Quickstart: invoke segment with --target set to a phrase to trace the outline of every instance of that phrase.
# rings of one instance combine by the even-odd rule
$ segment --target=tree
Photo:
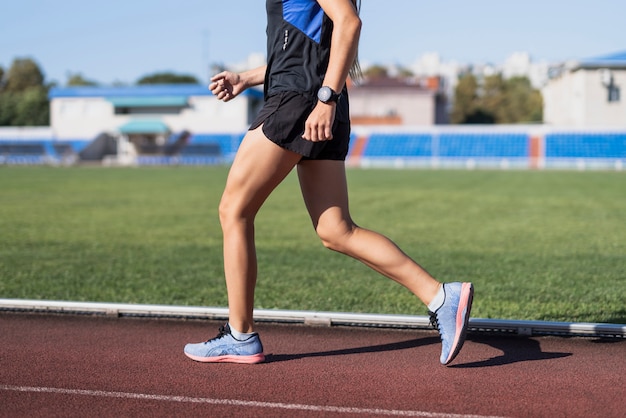
[[[463,75],[460,79],[455,89],[455,99],[450,121],[454,124],[475,123],[471,121],[478,119],[476,118],[482,114],[479,112],[478,83],[476,77],[471,73]]]
[[[500,118],[499,123],[520,123],[525,122],[530,123],[541,122],[543,118],[543,100],[540,92],[532,87],[529,79],[525,77],[517,77],[507,80],[504,86],[504,94],[506,102],[502,109],[507,112]]]
[[[16,94],[8,92],[0,92],[0,126],[12,126],[16,113]]]
[[[388,71],[386,67],[379,65],[375,65],[368,67],[363,73],[363,75],[367,78],[387,78],[388,76]]]
[[[484,79],[484,80],[479,101],[479,106],[483,111],[492,115],[492,119],[497,123],[502,123],[505,119],[507,99],[505,94],[506,88],[506,83],[501,74],[489,76]]]
[[[38,65],[31,59],[15,59],[10,68],[5,74],[2,70],[4,80],[0,85],[0,126],[40,126],[49,124],[49,111],[48,86],[44,85],[44,76]]]
[[[409,78],[414,76],[413,72],[409,69],[405,67],[400,67],[398,70],[398,77],[403,78]]]
[[[36,86],[27,89],[21,93],[16,105],[16,116],[13,121],[13,126],[44,126],[49,125],[49,106],[48,93],[46,88],[42,86]]]
[[[534,123],[542,121],[543,104],[540,92],[532,87],[527,77],[517,77],[506,80],[500,74],[487,77],[480,84],[474,75],[468,74],[460,79],[455,92],[455,101],[451,117],[452,123],[463,124],[494,124]]]
[[[6,75],[6,83],[3,90],[10,92],[21,92],[31,87],[43,86],[44,82],[44,76],[38,65],[31,58],[16,58],[13,62]]]
[[[137,81],[137,85],[156,84],[200,84],[198,80],[194,76],[190,75],[180,75],[172,73],[166,72],[156,73],[149,75],[143,77]]]
[[[68,76],[67,86],[97,86],[98,84],[97,82],[90,80],[84,78],[82,74],[78,73],[73,74],[69,73]]]

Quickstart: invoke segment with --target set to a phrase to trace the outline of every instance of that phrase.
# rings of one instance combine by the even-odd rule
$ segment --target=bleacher
[[[428,133],[415,134],[411,133],[377,133],[373,132],[369,137],[362,156],[366,158],[368,157],[379,158],[415,158],[426,157],[430,158],[433,154],[433,144],[432,135]]]
[[[0,164],[13,165],[39,165],[47,163],[49,160],[49,155],[44,142],[25,142],[27,141],[14,142],[8,141],[10,142],[0,142]]]
[[[440,133],[438,137],[437,156],[441,158],[514,158],[526,158],[528,155],[528,134],[515,132],[511,133],[493,133],[489,132],[475,133],[460,132],[456,133]]]
[[[243,134],[222,134],[208,135],[192,135],[189,140],[188,144],[181,148],[179,152],[175,155],[169,156],[138,156],[137,161],[138,165],[208,165],[223,164],[231,162],[243,138]]]
[[[191,138],[189,146],[197,146],[209,144],[219,147],[220,153],[224,158],[231,159],[233,158],[243,138],[244,134],[215,134],[211,135],[203,134],[194,134]]]
[[[546,135],[546,158],[587,158],[610,159],[626,159],[626,132],[591,133],[569,132],[562,132],[558,133],[550,133]]]
[[[404,167],[419,166],[434,167],[508,167],[526,165],[529,155],[529,133],[522,130],[500,131],[496,129],[479,129],[473,128],[465,130],[454,127],[439,127],[419,132],[388,132],[382,133],[372,132],[367,136],[366,143],[361,154],[353,157],[357,157],[361,165],[370,167],[383,166]]]
[[[348,162],[363,167],[384,167],[473,168],[514,168],[611,169],[622,170],[626,164],[626,130],[567,130],[537,126],[502,127],[494,126],[435,126],[415,129],[355,127],[353,134]],[[245,132],[237,134],[197,134],[190,136],[188,142],[172,155],[138,156],[138,165],[201,165],[228,164],[232,161]],[[89,141],[61,141],[39,137],[29,140],[27,134],[22,132],[21,137],[15,139],[5,136],[0,139],[0,164],[13,165],[32,165],[73,163],[79,149]]]
[[[545,159],[547,168],[566,168],[575,167],[579,169],[608,168],[614,168],[620,170],[626,165],[626,131],[562,131],[560,132],[550,132],[545,135]]]

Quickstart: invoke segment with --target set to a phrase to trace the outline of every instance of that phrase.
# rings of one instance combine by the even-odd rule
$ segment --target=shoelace
[[[430,311],[428,312],[430,319],[430,325],[434,328],[439,331],[438,320],[435,312]]]
[[[217,336],[213,338],[206,341],[205,344],[210,342],[221,338],[230,333],[223,324],[222,326],[219,327],[218,334]]]

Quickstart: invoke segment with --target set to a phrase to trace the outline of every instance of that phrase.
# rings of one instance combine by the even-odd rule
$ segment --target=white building
[[[387,78],[365,80],[362,84],[349,87],[350,112],[353,125],[392,125],[429,126],[447,123],[446,98],[437,84],[439,83],[439,78],[433,78],[433,86],[424,85],[418,82],[411,83],[404,80]]]
[[[567,127],[626,127],[626,101],[622,96],[623,89],[626,85],[626,51],[619,53],[567,64],[554,73],[542,92],[544,100],[544,120],[546,124]]]
[[[51,128],[56,139],[62,141],[71,141],[90,140],[103,133],[120,134],[144,135],[159,145],[168,134],[185,131],[195,134],[226,133],[245,131],[262,102],[263,93],[259,90],[249,89],[238,99],[226,104],[216,100],[206,86],[196,85],[144,85],[128,87],[87,87],[53,88],[50,93],[50,110]]]

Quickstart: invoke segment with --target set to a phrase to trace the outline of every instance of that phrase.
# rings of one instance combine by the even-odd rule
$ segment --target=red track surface
[[[462,351],[449,368],[438,363],[440,345],[435,332],[348,328],[321,328],[259,324],[268,362],[259,365],[203,364],[190,361],[182,354],[183,344],[213,337],[219,324],[212,322],[17,314],[3,313],[0,317],[0,417],[88,417],[127,416],[138,417],[181,416],[292,417],[413,416],[434,417],[457,416],[563,417],[623,417],[626,376],[626,340],[548,337],[519,338],[470,335]]]

